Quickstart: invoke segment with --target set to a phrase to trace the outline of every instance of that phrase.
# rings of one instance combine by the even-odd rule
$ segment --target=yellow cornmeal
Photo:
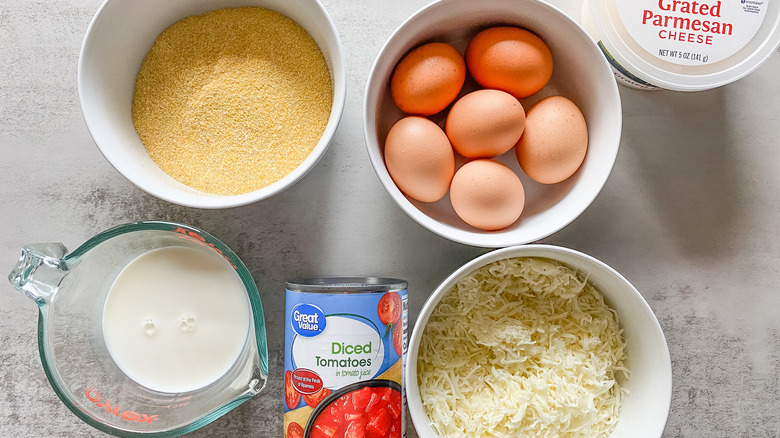
[[[150,157],[165,172],[180,182],[203,192],[222,195],[235,195],[257,190],[283,178],[298,166],[313,150],[327,125],[332,101],[332,85],[327,64],[316,43],[301,26],[277,12],[254,7],[217,10],[202,16],[189,17],[174,24],[161,33],[143,62],[137,78],[132,110],[135,128]]]

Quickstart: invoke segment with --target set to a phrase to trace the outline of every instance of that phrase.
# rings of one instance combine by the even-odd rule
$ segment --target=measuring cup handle
[[[9,275],[8,278],[15,288],[39,304],[45,304],[57,290],[62,279],[68,271],[63,259],[67,252],[66,248],[62,243],[30,244],[23,248],[18,262]]]

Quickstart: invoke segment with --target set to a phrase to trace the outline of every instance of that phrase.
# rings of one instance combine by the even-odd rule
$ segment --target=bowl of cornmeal
[[[345,62],[341,42],[332,20],[319,0],[196,0],[184,2],[161,2],[157,0],[106,0],[94,17],[83,41],[78,68],[78,89],[84,119],[96,145],[112,166],[136,186],[156,197],[183,206],[212,209],[241,206],[274,196],[303,178],[324,155],[334,135],[343,112],[346,95]]]

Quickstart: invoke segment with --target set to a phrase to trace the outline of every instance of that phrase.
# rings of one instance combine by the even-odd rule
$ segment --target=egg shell
[[[525,203],[525,192],[521,181],[515,172],[505,165],[497,161],[489,159],[478,159],[466,163],[455,173],[450,188],[450,197],[452,205],[457,215],[465,222],[474,227],[490,231],[506,228],[518,220],[523,210]]]
[[[399,189],[408,196],[422,202],[432,202],[440,200],[447,192],[455,170],[454,153],[446,134],[440,127],[426,118],[415,116],[409,116],[400,120],[390,129],[385,142],[384,156],[388,172]]]
[[[493,27],[478,33],[470,42],[466,51],[466,63],[471,74],[481,86],[505,91],[517,98],[527,97],[543,89],[552,76],[553,66],[552,54],[544,41],[534,34],[526,30],[514,27]]]
[[[426,44],[415,49],[409,53],[400,61],[396,67],[391,80],[391,92],[394,102],[406,114],[427,116],[435,114],[445,109],[457,96],[465,82],[466,68],[464,59],[456,49],[450,45],[445,43],[436,42]]]
[[[489,89],[483,89],[469,93],[458,99],[449,111],[446,121],[445,130],[455,150],[466,158],[491,158],[496,157],[510,150],[515,145],[522,135],[525,125],[525,112],[521,103],[515,98],[506,92]]]
[[[588,133],[586,121],[578,107],[570,100],[561,96],[551,96],[537,103],[527,112],[526,129],[515,149],[518,161],[523,171],[535,181],[546,184],[555,184],[572,176],[579,168],[583,162],[587,152],[588,142]]]

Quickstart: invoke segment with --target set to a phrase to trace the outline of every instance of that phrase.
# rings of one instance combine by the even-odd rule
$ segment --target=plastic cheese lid
[[[591,0],[585,2],[583,10],[583,24],[597,41],[611,63],[620,82],[638,88],[659,88],[681,91],[696,91],[714,88],[733,82],[749,74],[771,55],[780,42],[780,0],[711,0],[691,1],[669,0]]]

